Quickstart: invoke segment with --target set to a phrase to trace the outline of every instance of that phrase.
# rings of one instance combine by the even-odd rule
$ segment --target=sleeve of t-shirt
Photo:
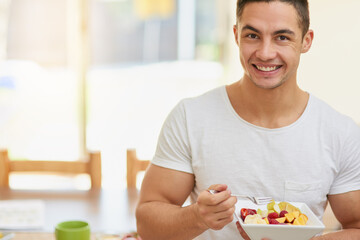
[[[165,121],[162,127],[158,140],[156,151],[153,159],[152,160],[152,164],[171,169],[189,173],[193,173],[191,162],[191,156],[187,130],[186,119],[186,114],[183,100],[173,109]]]
[[[353,122],[348,125],[347,137],[343,145],[340,155],[339,170],[337,175],[331,187],[329,194],[338,194],[358,190],[360,190],[360,127]]]

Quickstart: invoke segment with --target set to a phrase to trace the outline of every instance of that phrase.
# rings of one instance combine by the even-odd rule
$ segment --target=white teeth
[[[257,69],[263,71],[267,72],[276,70],[278,67],[277,66],[271,67],[267,67],[259,66],[255,65]]]

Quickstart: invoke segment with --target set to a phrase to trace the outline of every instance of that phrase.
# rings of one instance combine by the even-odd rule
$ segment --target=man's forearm
[[[149,202],[147,203],[143,203],[138,207],[136,212],[137,222],[137,229],[141,237],[145,240],[150,240],[154,239],[158,240],[165,239],[192,239],[199,235],[208,228],[200,222],[197,213],[195,204],[186,207],[182,207],[162,202]]]
[[[312,239],[310,240],[359,240],[360,238],[360,229],[344,229],[346,230],[342,230],[326,234],[323,235]]]

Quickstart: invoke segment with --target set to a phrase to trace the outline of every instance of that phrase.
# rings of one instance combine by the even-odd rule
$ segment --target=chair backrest
[[[137,174],[141,171],[145,171],[150,163],[150,161],[148,160],[139,160],[136,154],[136,150],[134,149],[127,149],[127,187],[130,188],[136,188],[136,186]]]
[[[18,160],[14,161],[9,159],[8,152],[5,148],[5,150],[0,150],[0,187],[9,187],[9,179],[10,173],[15,172],[39,172],[53,174],[89,174],[91,182],[91,189],[101,188],[101,156],[100,152],[90,152],[88,155],[88,159],[75,161],[58,161],[24,160]]]

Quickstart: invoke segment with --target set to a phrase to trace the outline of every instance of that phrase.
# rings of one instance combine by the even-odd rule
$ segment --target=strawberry
[[[250,213],[247,215],[253,215],[257,214],[257,211],[254,209],[248,209],[248,213]]]
[[[279,215],[279,217],[285,217],[285,214],[289,213],[285,210],[282,210]]]
[[[257,211],[253,209],[246,208],[242,208],[240,214],[242,220],[244,221],[246,216],[248,215],[252,215],[257,214]]]
[[[271,219],[279,218],[279,214],[277,212],[273,212],[268,214],[268,218]]]
[[[268,218],[269,224],[278,224],[280,223],[276,220],[271,218]]]

